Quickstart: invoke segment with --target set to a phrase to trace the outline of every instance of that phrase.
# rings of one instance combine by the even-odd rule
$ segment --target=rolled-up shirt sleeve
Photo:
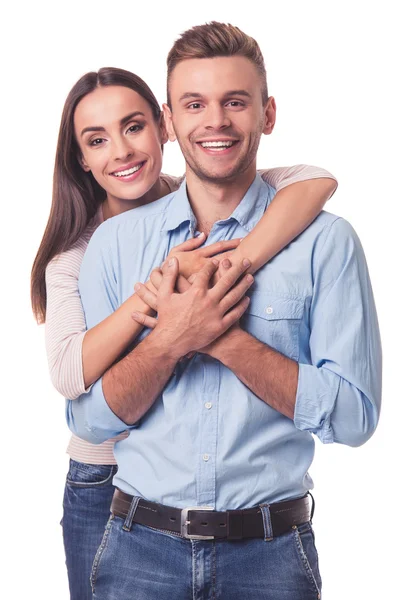
[[[98,228],[90,241],[82,263],[79,278],[79,290],[84,311],[87,329],[94,327],[115,311],[118,305],[116,282],[114,272],[114,263],[109,243],[109,220]],[[101,443],[131,428],[118,418],[108,405],[103,392],[102,377],[92,387],[89,392],[80,396],[76,400],[66,399],[66,419],[69,427],[74,434],[83,439],[95,444]]]
[[[314,279],[313,297],[310,308],[310,350],[311,364],[300,363],[294,422],[297,428],[314,433],[325,443],[337,442],[351,446],[359,446],[367,441],[375,430],[378,422],[381,402],[381,346],[377,315],[367,266],[363,250],[355,232],[345,220],[339,218],[329,227],[323,240],[318,240],[313,259]]]

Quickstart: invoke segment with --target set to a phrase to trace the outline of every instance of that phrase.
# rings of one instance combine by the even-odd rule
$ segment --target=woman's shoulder
[[[167,185],[169,189],[169,193],[173,193],[173,192],[177,191],[185,177],[185,175],[178,177],[173,176],[166,174],[162,173],[161,172],[160,177]]]
[[[100,216],[97,214],[89,223],[83,233],[75,243],[67,250],[56,255],[48,264],[46,268],[46,276],[48,277],[53,275],[64,274],[78,277],[82,260],[90,240],[93,234],[100,224]]]

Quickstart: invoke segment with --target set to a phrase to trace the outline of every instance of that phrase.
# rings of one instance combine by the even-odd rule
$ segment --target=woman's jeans
[[[103,539],[95,558],[92,571],[93,600],[318,600],[321,596],[321,580],[318,568],[318,558],[311,524],[307,523],[294,527],[287,533],[268,541],[261,539],[250,539],[239,541],[207,541],[189,540],[134,523],[130,531],[123,528],[125,521],[118,517],[111,517],[108,522]]]
[[[92,594],[90,579],[92,566],[97,550],[102,540],[106,524],[110,515],[110,507],[114,491],[112,480],[118,466],[112,465],[96,465],[80,463],[71,459],[66,482],[63,505],[64,510],[62,524],[71,600],[92,600]]]

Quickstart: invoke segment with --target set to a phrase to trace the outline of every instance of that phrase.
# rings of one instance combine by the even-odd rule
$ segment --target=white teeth
[[[221,148],[230,147],[233,145],[233,141],[216,141],[212,142],[202,142],[201,145],[205,148]]]
[[[127,176],[132,174],[138,171],[144,165],[140,164],[130,169],[113,173],[114,176],[119,177]]]

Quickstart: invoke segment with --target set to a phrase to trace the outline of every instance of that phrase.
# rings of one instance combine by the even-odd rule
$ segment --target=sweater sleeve
[[[73,248],[55,257],[48,265],[46,271],[46,287],[47,295],[45,333],[46,350],[51,380],[56,390],[65,397],[75,399],[87,391],[84,384],[82,360],[82,345],[86,330],[86,324],[78,288],[78,282],[80,266],[90,235],[83,236]]]
[[[296,165],[291,167],[281,167],[264,170],[260,170],[259,173],[266,182],[278,191],[292,184],[308,180],[320,178],[330,178],[337,182],[336,178],[330,173],[324,169],[318,167],[306,165]]]

